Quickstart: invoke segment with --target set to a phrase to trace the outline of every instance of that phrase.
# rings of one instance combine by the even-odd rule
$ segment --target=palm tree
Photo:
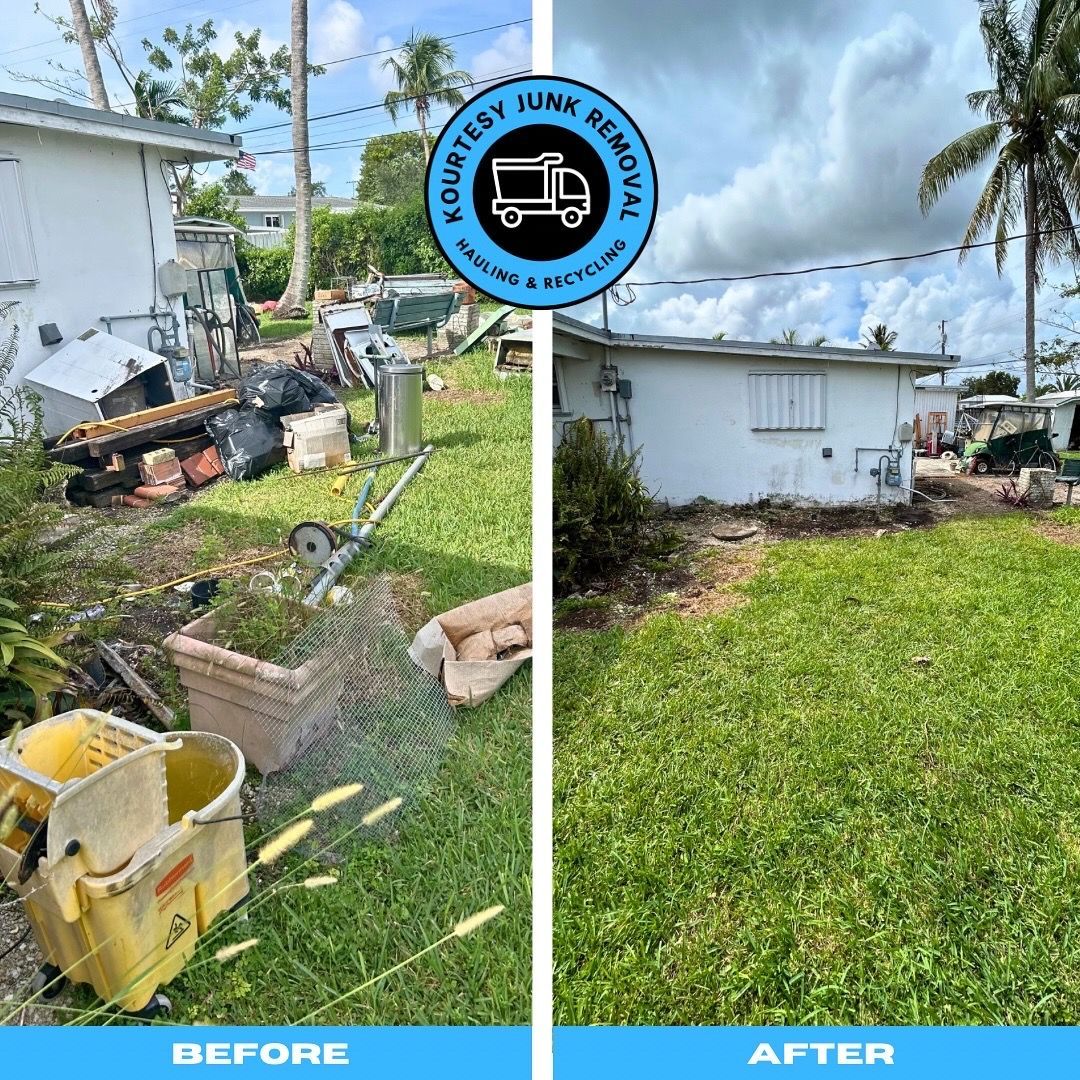
[[[973,211],[962,243],[969,246],[994,227],[996,267],[1000,276],[1008,250],[1004,239],[1012,233],[1022,212],[1025,238],[1026,362],[1026,395],[1031,401],[1036,393],[1035,294],[1046,264],[1066,256],[1075,262],[1080,256],[1080,243],[1073,232],[1073,211],[1080,195],[1077,155],[1080,114],[1077,43],[1080,38],[1080,4],[1075,0],[1026,0],[1018,13],[1010,0],[982,0],[980,26],[993,86],[967,95],[968,107],[987,118],[987,122],[958,137],[925,164],[918,192],[919,206],[925,215],[957,179],[994,161]]]
[[[308,121],[308,0],[292,0],[290,60],[292,128],[296,205],[293,260],[288,284],[273,314],[274,319],[305,317],[305,303],[309,292],[311,255],[311,211],[312,189]]]
[[[180,85],[175,82],[153,78],[149,72],[140,70],[132,86],[135,100],[136,115],[143,118],[185,125],[188,121],[186,116],[175,111],[176,106],[184,107],[184,101]]]
[[[819,347],[827,344],[828,340],[825,335],[817,335],[805,342],[802,341],[799,330],[795,328],[786,328],[781,333],[779,337],[770,338],[770,343],[776,344],[795,345],[807,345],[815,347]]]
[[[473,78],[467,71],[451,69],[456,57],[454,48],[446,41],[432,34],[418,32],[414,30],[397,55],[388,57],[381,66],[391,71],[397,83],[397,88],[386,93],[384,105],[391,118],[396,121],[400,113],[410,105],[416,116],[426,160],[430,160],[430,149],[427,125],[433,103],[456,108],[464,104],[465,98],[459,87],[471,84]]]
[[[863,333],[863,347],[867,349],[873,349],[881,351],[895,351],[895,345],[898,335],[896,331],[889,330],[885,324],[880,323]]]
[[[70,0],[72,19],[72,27],[80,49],[85,73],[90,90],[93,107],[109,112],[110,106],[97,53],[93,30],[86,9],[84,0]]]
[[[720,341],[724,340],[727,336],[727,330],[717,330],[712,336],[712,340],[716,341]]]

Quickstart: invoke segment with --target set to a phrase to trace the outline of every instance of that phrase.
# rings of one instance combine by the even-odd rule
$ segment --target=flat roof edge
[[[673,337],[620,333],[599,328],[556,312],[553,321],[554,330],[601,344],[630,347],[707,352],[732,355],[746,354],[805,360],[833,359],[842,361],[950,369],[959,365],[961,356],[952,354],[921,353],[821,346],[807,346],[760,342]]]
[[[204,147],[206,152],[219,153],[223,157],[235,157],[243,143],[240,136],[138,117],[125,113],[100,110],[60,101],[41,99],[0,91],[0,122],[26,123],[78,132],[82,130],[88,135],[108,137],[108,132],[100,129],[115,129],[118,137],[130,139],[136,134],[148,136],[144,141],[161,146],[175,146],[180,149],[194,145]]]

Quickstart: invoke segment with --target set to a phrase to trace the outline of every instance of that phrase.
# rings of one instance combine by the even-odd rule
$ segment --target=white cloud
[[[475,55],[468,69],[478,81],[497,72],[500,78],[512,72],[532,69],[532,45],[531,38],[525,27],[519,25],[507,28],[495,40],[490,47]]]
[[[372,49],[385,55],[373,58],[368,64],[368,78],[369,82],[378,96],[383,96],[388,91],[396,86],[396,82],[391,71],[384,66],[386,61],[392,54],[386,51],[396,49],[399,43],[387,35],[381,35],[376,40]]]
[[[236,47],[235,36],[237,32],[249,35],[256,27],[246,22],[223,19],[215,25],[217,36],[212,47],[214,52],[224,59],[231,55]],[[264,54],[268,55],[276,51],[283,45],[288,45],[287,41],[267,34],[264,30],[260,39],[260,48]]]
[[[894,16],[883,30],[848,44],[838,65],[822,122],[779,135],[763,160],[737,168],[731,181],[719,191],[687,194],[675,208],[659,215],[653,259],[668,272],[756,270],[857,252],[864,254],[911,250],[914,244],[960,233],[971,201],[959,191],[947,198],[928,220],[921,217],[914,198],[921,169],[927,158],[961,130],[967,114],[961,90],[942,71],[946,54],[908,14]]]
[[[347,0],[332,0],[310,22],[311,39],[309,49],[312,63],[318,64],[371,50],[371,37],[362,12]]]

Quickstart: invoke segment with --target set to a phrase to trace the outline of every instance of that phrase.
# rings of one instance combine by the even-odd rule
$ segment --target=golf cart
[[[1053,451],[1051,427],[1053,411],[1050,407],[1016,401],[984,406],[979,422],[965,447],[963,461],[966,471],[981,475],[993,472],[1015,474],[1022,468],[1047,468],[1057,471],[1060,462]]]

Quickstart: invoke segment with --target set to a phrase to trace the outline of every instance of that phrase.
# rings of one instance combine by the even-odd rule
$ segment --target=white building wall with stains
[[[23,335],[13,376],[16,383],[53,352],[91,327],[106,330],[102,315],[148,313],[153,305],[171,307],[180,319],[182,339],[185,334],[181,301],[167,301],[158,288],[157,267],[176,256],[170,197],[161,167],[162,149],[145,147],[145,184],[139,144],[61,131],[0,124],[0,161],[16,161],[33,250],[36,280],[18,284],[0,279],[0,300],[19,300],[15,315]],[[113,334],[144,347],[151,320],[147,317],[113,323]],[[0,190],[0,220],[12,222],[20,211],[10,186]],[[55,322],[64,340],[50,347],[41,343],[38,326]],[[10,263],[2,278],[11,276]]]
[[[913,471],[913,450],[910,439],[900,444],[901,426],[913,422],[916,368],[908,363],[876,363],[828,358],[824,349],[820,360],[725,354],[718,343],[715,351],[680,351],[678,347],[610,346],[607,362],[617,367],[618,379],[629,380],[632,397],[617,402],[631,422],[621,424],[626,444],[641,449],[641,478],[656,499],[682,505],[702,496],[726,504],[752,504],[764,499],[802,504],[909,503]],[[610,418],[611,393],[600,388],[606,348],[599,343],[568,339],[555,333],[556,372],[554,434],[557,444],[568,421],[587,416],[609,435],[616,426]],[[757,430],[750,397],[764,386],[813,386],[812,401],[797,402],[787,420],[815,426],[794,430]],[[890,447],[900,449],[901,486],[889,486],[870,473]],[[762,382],[775,375],[810,375],[819,379]],[[756,423],[777,422],[777,417],[758,416]]]

